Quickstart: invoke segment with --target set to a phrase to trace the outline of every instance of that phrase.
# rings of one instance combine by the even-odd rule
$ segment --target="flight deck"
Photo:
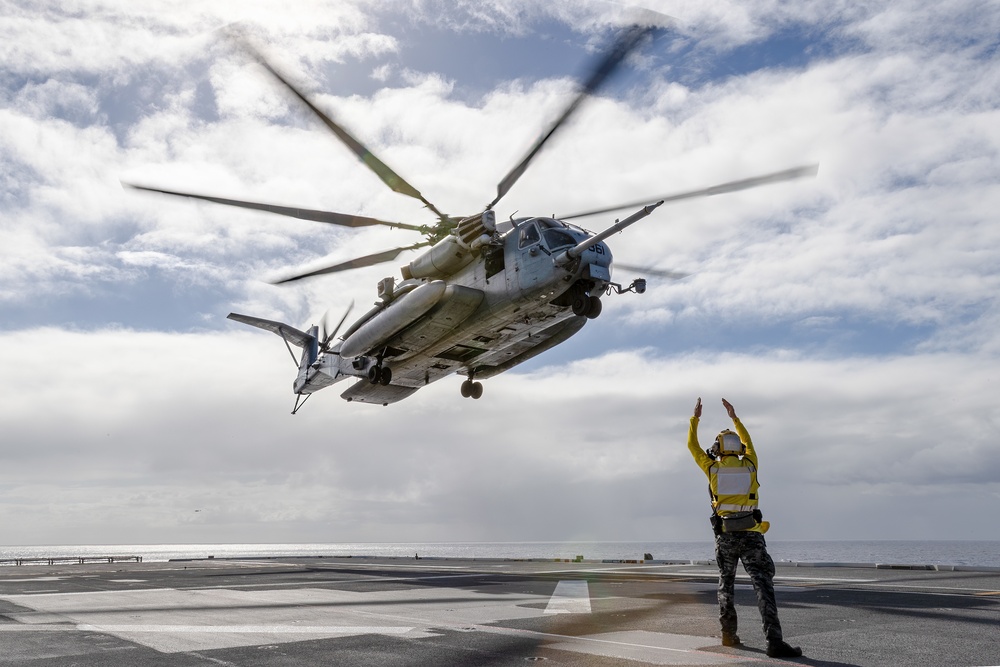
[[[766,657],[755,596],[743,571],[736,584],[742,648],[721,647],[717,615],[715,566],[709,563],[595,562],[436,559],[428,558],[318,557],[0,566],[0,665],[97,666],[457,665],[757,665],[778,664],[934,667],[1000,665],[1000,570],[979,570],[777,565],[776,593],[786,640],[804,650],[803,659],[779,660]]]

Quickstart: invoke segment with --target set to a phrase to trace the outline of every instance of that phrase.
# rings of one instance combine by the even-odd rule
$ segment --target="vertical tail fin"
[[[346,377],[341,374],[337,365],[326,362],[317,363],[321,354],[331,353],[327,346],[336,335],[351,309],[353,301],[336,327],[328,334],[325,314],[320,326],[312,326],[305,332],[284,323],[231,312],[227,318],[274,333],[282,338],[298,371],[292,387],[297,399],[292,414],[295,414],[311,394]],[[303,350],[297,361],[291,345],[299,347]],[[337,351],[332,351],[332,355],[337,355]]]
[[[302,352],[298,366],[299,370],[292,388],[296,394],[304,393],[309,380],[317,371],[311,367],[318,357],[319,349],[318,326],[312,326],[306,333],[306,338],[303,342],[302,348]]]
[[[235,313],[230,313],[227,318],[277,334],[285,341],[294,362],[295,357],[291,350],[291,344],[302,348],[302,353],[297,363],[299,371],[293,384],[293,389],[296,394],[301,394],[306,388],[308,381],[316,372],[312,365],[318,357],[320,343],[318,337],[318,326],[313,326],[306,333],[283,323]]]

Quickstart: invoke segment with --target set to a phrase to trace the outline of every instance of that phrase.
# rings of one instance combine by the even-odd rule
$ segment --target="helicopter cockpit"
[[[582,229],[552,218],[535,218],[520,222],[519,227],[518,248],[523,249],[533,245],[542,240],[544,248],[550,252],[577,245],[581,241],[587,238],[588,234]]]

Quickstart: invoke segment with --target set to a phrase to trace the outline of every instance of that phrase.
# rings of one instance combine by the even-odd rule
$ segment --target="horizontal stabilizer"
[[[304,348],[314,342],[316,337],[283,323],[245,315],[234,313],[230,313],[227,318],[242,323],[252,326],[274,333],[280,336],[289,343]]]

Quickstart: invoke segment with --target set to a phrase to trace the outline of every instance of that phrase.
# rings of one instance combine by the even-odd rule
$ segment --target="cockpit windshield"
[[[539,240],[539,234],[537,226],[533,222],[520,227],[518,247],[523,249],[538,242]]]
[[[543,239],[546,250],[553,251],[577,245],[582,239],[588,236],[585,231],[577,227],[552,218],[533,218],[520,223],[519,241],[518,246],[522,249],[534,244]]]
[[[541,217],[534,219],[541,231],[541,235],[544,240],[546,247],[550,250],[554,250],[576,245],[581,240],[577,238],[569,231],[570,227],[558,219]]]
[[[566,229],[550,228],[543,231],[543,237],[546,245],[551,251],[569,246],[575,246],[578,242]]]

